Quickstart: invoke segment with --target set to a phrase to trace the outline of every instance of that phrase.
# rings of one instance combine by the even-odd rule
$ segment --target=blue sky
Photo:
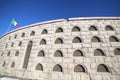
[[[109,16],[120,16],[120,0],[0,0],[0,36],[1,36],[6,33],[7,29],[13,18],[18,22],[20,28],[21,27],[27,25],[28,25],[39,22],[51,20],[65,18],[65,19],[75,17],[97,17],[104,16],[102,17]],[[9,30],[10,31],[16,29],[13,24]]]

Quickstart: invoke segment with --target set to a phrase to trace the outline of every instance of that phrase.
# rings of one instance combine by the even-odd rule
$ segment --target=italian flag
[[[18,27],[18,24],[13,18],[11,24],[12,24],[16,27]]]

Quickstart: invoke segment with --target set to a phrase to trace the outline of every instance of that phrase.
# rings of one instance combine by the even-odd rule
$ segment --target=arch
[[[43,71],[43,67],[40,63],[36,65],[35,70],[39,70]]]
[[[15,62],[12,62],[11,67],[12,68],[16,67],[15,66]]]
[[[109,71],[108,67],[104,64],[99,64],[97,68],[97,72],[109,72]]]
[[[20,41],[18,45],[18,46],[22,46],[22,42]]]
[[[15,33],[14,39],[18,38],[17,37],[17,35]]]
[[[2,51],[1,55],[2,57],[4,53]]]
[[[80,31],[80,28],[77,26],[76,26],[72,28],[72,32],[76,32]]]
[[[74,72],[85,72],[85,68],[81,65],[79,64],[74,67]]]
[[[34,42],[30,41],[29,42],[27,46],[26,52],[24,57],[23,68],[25,68],[26,69],[28,65],[30,55],[33,43]]]
[[[83,54],[81,50],[75,50],[73,54],[74,58],[75,57],[83,56]]]
[[[46,40],[44,39],[43,39],[40,41],[40,45],[45,45],[46,44]]]
[[[10,52],[9,50],[7,56],[10,56]]]
[[[44,51],[42,50],[40,51],[39,52],[37,56],[41,56],[41,57],[45,56]]]
[[[25,37],[25,33],[22,33],[21,37]]]
[[[59,28],[56,29],[55,33],[59,33],[63,32],[63,29],[59,27]]]
[[[96,36],[93,36],[91,40],[91,42],[101,42],[100,38]]]
[[[43,34],[47,34],[47,30],[45,29],[40,33]]]
[[[31,36],[35,35],[35,31],[32,31],[30,35]]]
[[[2,65],[3,66],[7,65],[6,64],[5,60]]]
[[[61,38],[57,38],[55,41],[55,44],[63,44],[63,40]]]
[[[94,26],[90,26],[89,29],[89,31],[97,31],[97,28]]]
[[[115,56],[116,55],[120,55],[120,48],[116,48],[114,51]]]
[[[15,56],[19,56],[19,51],[16,51]]]
[[[113,31],[113,30],[112,26],[108,25],[105,27],[105,30],[109,31]]]
[[[63,70],[61,66],[62,65],[57,64],[53,67],[53,71],[59,72],[63,72]]]
[[[100,49],[96,49],[94,52],[94,56],[104,56],[105,55],[103,51]]]
[[[119,42],[119,40],[114,36],[110,36],[109,39],[110,42]]]
[[[15,46],[14,45],[14,43],[11,43],[11,47]]]
[[[72,43],[81,43],[82,41],[79,37],[75,37],[74,39],[73,37]]]
[[[9,40],[11,40],[11,36],[9,36]]]
[[[54,57],[63,57],[63,55],[61,51],[59,50],[58,50],[54,53]]]

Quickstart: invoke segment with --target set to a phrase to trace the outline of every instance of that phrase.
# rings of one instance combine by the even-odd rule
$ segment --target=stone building
[[[89,17],[87,18],[70,18],[67,20],[65,19],[55,20],[44,22],[34,24],[17,29],[10,32],[4,35],[0,38],[0,75],[3,76],[18,78],[22,80],[24,79],[41,80],[120,80],[120,17]]]

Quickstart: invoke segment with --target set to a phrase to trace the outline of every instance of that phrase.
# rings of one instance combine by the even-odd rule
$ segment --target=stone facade
[[[4,75],[5,76],[29,79],[46,80],[120,80],[120,17],[92,17],[90,18],[71,18],[67,20],[63,19],[44,22],[34,24],[17,29],[8,33],[4,35],[0,38],[0,75]]]

